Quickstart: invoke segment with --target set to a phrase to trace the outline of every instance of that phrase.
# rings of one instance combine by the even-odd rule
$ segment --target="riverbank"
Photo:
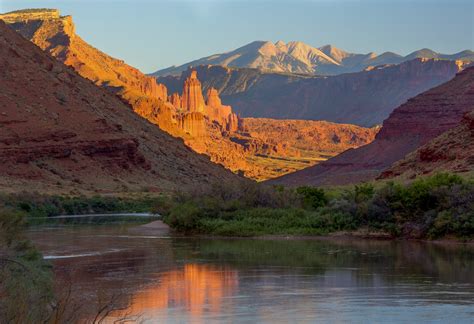
[[[177,238],[220,240],[224,239],[237,240],[259,240],[282,241],[310,241],[314,240],[319,241],[400,241],[419,242],[446,245],[455,244],[463,244],[474,245],[474,239],[461,239],[454,237],[447,237],[440,239],[419,239],[395,237],[389,233],[383,232],[372,232],[360,229],[355,231],[341,231],[329,233],[325,235],[270,235],[248,236],[224,236],[209,234],[187,234],[176,232],[161,220],[157,220],[147,224],[138,226],[131,229],[132,231],[150,235],[170,235]]]
[[[470,241],[474,236],[474,182],[455,175],[440,174],[427,178],[422,178],[407,184],[390,182],[376,185],[370,184],[363,184],[336,190],[307,187],[292,189],[274,187],[245,185],[238,187],[229,187],[219,185],[207,192],[199,192],[178,196],[171,202],[169,208],[163,211],[164,221],[179,233],[198,235],[211,235],[225,237],[298,236],[325,236],[334,233],[351,233],[364,232],[371,237],[375,233],[386,238],[421,239],[434,239],[453,238],[463,241]]]

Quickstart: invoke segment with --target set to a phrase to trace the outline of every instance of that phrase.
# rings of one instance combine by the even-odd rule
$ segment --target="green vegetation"
[[[220,184],[206,191],[177,195],[171,203],[158,209],[163,213],[165,222],[180,232],[235,236],[278,235],[320,235],[338,231],[351,231],[362,229],[370,231],[387,233],[394,237],[421,238],[432,239],[451,236],[470,240],[474,235],[474,183],[458,176],[444,173],[427,178],[421,178],[409,184],[390,182],[375,186],[371,184],[362,184],[336,191],[310,187],[301,187],[294,190],[246,183],[238,187],[230,187]]]
[[[1,209],[0,215],[0,321],[7,323],[23,323],[48,322],[51,312],[50,306],[53,300],[52,279],[52,274],[51,267],[43,259],[40,253],[34,248],[30,242],[23,237],[22,230],[26,223],[24,215],[18,212],[6,209]]]
[[[154,212],[153,208],[163,199],[162,197],[146,196],[131,198],[95,196],[91,197],[83,196],[50,196],[31,193],[22,193],[20,194],[0,194],[0,206],[12,210],[23,213],[27,216],[28,224],[34,224],[43,223],[48,217],[62,215],[71,215],[119,213],[127,212],[134,213],[143,213]],[[116,218],[91,218],[86,221],[95,223],[108,222],[117,222]],[[144,220],[139,218],[130,216],[125,218],[121,217],[121,221],[139,221]],[[69,219],[63,221],[76,222],[80,220]]]

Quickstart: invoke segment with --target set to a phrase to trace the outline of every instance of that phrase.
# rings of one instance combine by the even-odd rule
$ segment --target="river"
[[[107,323],[119,318],[138,316],[140,321],[148,323],[325,323],[435,323],[473,323],[474,313],[474,249],[472,245],[393,241],[361,240],[304,240],[208,239],[173,236],[162,226],[96,225],[90,226],[48,227],[31,229],[28,234],[45,256],[53,263],[58,289],[68,287],[85,313],[92,314],[103,304],[108,302],[119,310],[111,310]]]

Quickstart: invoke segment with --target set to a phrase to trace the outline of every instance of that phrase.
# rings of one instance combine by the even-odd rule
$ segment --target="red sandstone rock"
[[[169,102],[175,107],[179,109],[181,108],[181,98],[179,94],[177,93],[173,93],[168,99]]]
[[[198,138],[207,136],[205,119],[203,114],[199,112],[189,112],[191,113],[181,114],[178,118],[178,122],[179,128],[185,131],[185,132],[193,137]]]
[[[197,78],[197,72],[193,71],[190,77],[186,79],[184,84],[181,102],[181,107],[189,112],[200,112],[200,113],[204,112],[205,105],[200,82]]]
[[[211,121],[215,121],[221,125],[223,129],[232,132],[236,132],[238,129],[238,119],[237,115],[233,114],[230,106],[223,105],[216,89],[210,88],[207,93],[207,105],[205,111],[206,114]]]

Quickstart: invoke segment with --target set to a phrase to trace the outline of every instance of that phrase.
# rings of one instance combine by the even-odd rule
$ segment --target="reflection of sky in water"
[[[51,256],[58,273],[70,272],[86,296],[99,287],[112,290],[119,286],[130,293],[128,312],[139,313],[150,323],[174,322],[183,323],[235,322],[252,323],[258,322],[275,323],[296,322],[300,323],[321,322],[343,323],[390,322],[444,322],[471,323],[474,315],[474,253],[472,247],[439,247],[414,243],[379,242],[369,243],[365,242],[351,243],[239,240],[197,240],[186,238],[162,238],[149,235],[137,236],[119,228],[94,227],[86,229],[51,230],[48,234],[34,232],[30,234],[47,256]]]

